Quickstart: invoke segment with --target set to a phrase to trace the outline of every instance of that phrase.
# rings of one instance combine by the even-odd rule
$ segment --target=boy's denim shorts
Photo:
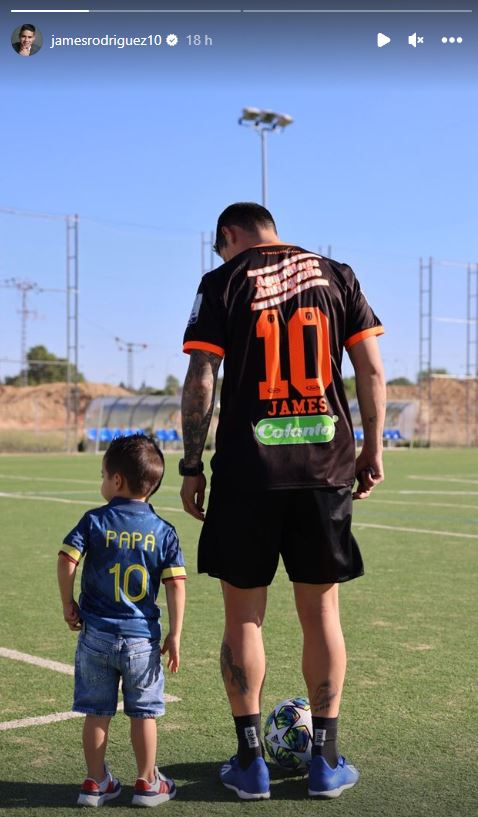
[[[75,660],[75,677],[73,711],[99,716],[111,716],[116,714],[119,682],[121,678],[125,715],[137,718],[148,718],[163,715],[165,710],[164,701],[164,678],[161,664],[159,640],[153,640],[143,637],[126,637],[97,630],[87,625],[83,625],[83,629],[79,636]]]

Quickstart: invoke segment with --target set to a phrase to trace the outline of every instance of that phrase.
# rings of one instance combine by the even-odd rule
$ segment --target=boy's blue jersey
[[[172,526],[157,515],[151,505],[142,501],[116,497],[105,506],[87,512],[73,530],[66,536],[60,552],[77,562],[85,556],[79,603],[82,620],[98,629],[127,636],[144,636],[150,638],[160,638],[161,632],[159,621],[160,611],[156,603],[161,579],[185,578],[184,560],[176,532]]]

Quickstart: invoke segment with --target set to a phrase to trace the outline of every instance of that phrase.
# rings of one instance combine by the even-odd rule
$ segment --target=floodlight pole
[[[267,131],[264,127],[260,129],[261,143],[261,153],[262,175],[262,206],[267,208],[268,194],[268,174],[267,151]]]
[[[431,377],[432,359],[432,304],[433,282],[433,259],[430,257],[427,265],[420,257],[419,268],[419,372],[420,377],[419,384],[419,434],[430,446],[432,431],[431,427],[432,383]]]
[[[214,244],[214,232],[210,230],[209,237],[207,232],[203,231],[201,234],[201,270],[203,275],[214,267],[214,252],[213,248]],[[209,250],[209,260],[207,263],[207,253]]]
[[[478,264],[468,264],[467,271],[467,308],[466,331],[466,397],[465,406],[466,440],[468,445],[478,445]]]
[[[268,132],[282,130],[288,125],[292,124],[293,120],[289,115],[267,110],[263,110],[249,107],[243,109],[242,115],[239,119],[239,124],[251,127],[260,135],[261,141],[261,170],[262,192],[262,205],[267,208],[268,198],[268,169],[267,138]]]
[[[79,268],[78,257],[79,253],[78,234],[79,216],[76,214],[65,216],[66,236],[66,362],[67,366],[66,379],[66,451],[70,453],[75,450],[78,441],[79,405],[78,383],[79,375],[78,367],[79,337],[78,329],[79,319]]]

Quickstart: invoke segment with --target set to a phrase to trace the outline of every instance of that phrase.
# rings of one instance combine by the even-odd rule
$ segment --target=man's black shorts
[[[198,559],[198,571],[224,580],[238,588],[250,588],[269,585],[272,581],[281,555],[290,581],[318,584],[344,582],[362,575],[364,571],[359,547],[351,532],[352,497],[350,487],[335,488],[281,490],[254,492],[225,490],[213,485],[199,542]]]

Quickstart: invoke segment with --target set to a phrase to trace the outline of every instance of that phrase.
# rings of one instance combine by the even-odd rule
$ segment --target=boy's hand
[[[177,673],[180,665],[180,638],[169,633],[165,638],[161,652],[161,656],[168,652],[168,660],[167,665],[172,673]]]
[[[80,617],[80,613],[78,605],[75,601],[70,602],[70,603],[63,605],[63,613],[64,619],[68,625],[71,630],[76,631],[80,630],[82,625]]]

